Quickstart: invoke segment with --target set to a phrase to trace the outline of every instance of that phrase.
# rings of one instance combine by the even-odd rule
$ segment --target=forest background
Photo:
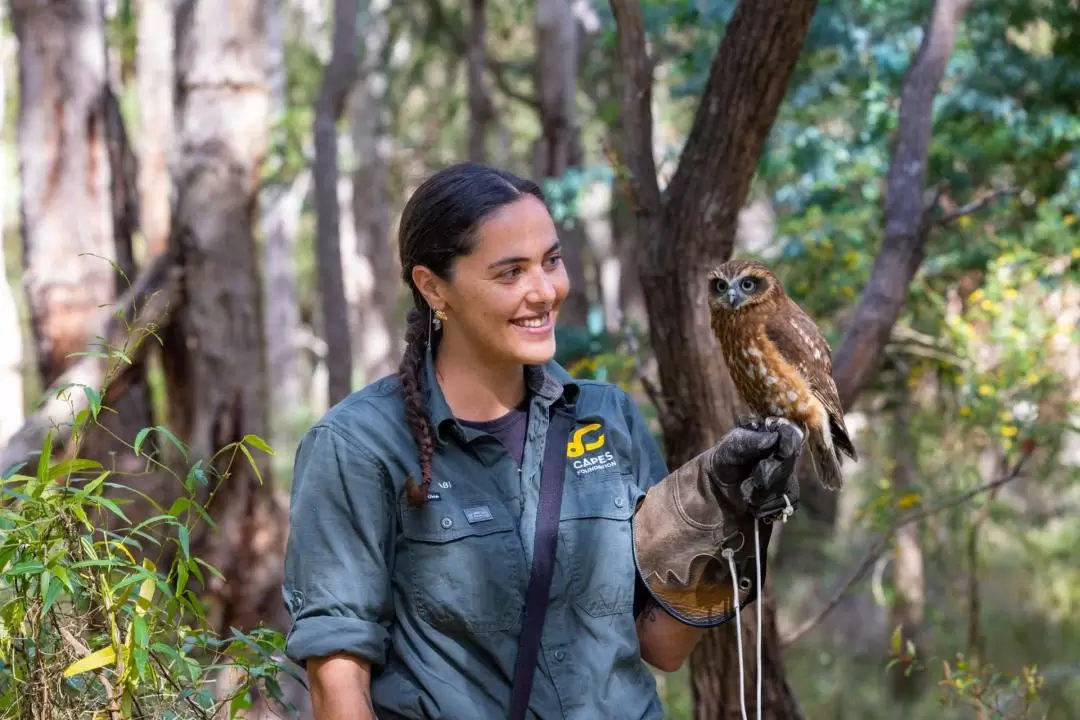
[[[774,542],[763,636],[765,718],[1080,718],[1080,469],[1080,225],[1080,5],[1074,0],[411,0],[9,0],[1,11],[3,280],[0,292],[0,705],[9,718],[309,715],[302,672],[283,659],[280,583],[293,449],[303,429],[347,392],[397,368],[407,302],[396,261],[396,220],[409,193],[432,171],[463,159],[483,160],[542,181],[561,229],[574,290],[561,315],[558,358],[573,374],[618,382],[636,395],[673,467],[717,440],[739,410],[704,314],[705,271],[733,254],[762,256],[830,336],[836,378],[860,454],[839,497],[804,481],[801,511]],[[739,718],[739,689],[733,625],[711,631],[682,671],[656,674],[671,718]],[[753,614],[743,620],[749,690],[756,679]]]

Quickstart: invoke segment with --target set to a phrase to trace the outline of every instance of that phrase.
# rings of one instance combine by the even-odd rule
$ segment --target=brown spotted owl
[[[712,328],[719,342],[736,389],[752,412],[762,417],[771,416],[781,417],[800,423],[807,431],[806,444],[821,483],[829,490],[842,488],[842,454],[857,460],[857,455],[848,433],[832,372],[831,350],[822,332],[800,306],[788,297],[781,283],[763,263],[753,260],[730,260],[708,273],[708,301]]]

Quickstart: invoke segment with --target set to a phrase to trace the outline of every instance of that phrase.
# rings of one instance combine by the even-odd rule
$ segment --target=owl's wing
[[[786,297],[784,302],[776,313],[771,314],[765,324],[765,332],[785,361],[798,371],[829,415],[834,444],[854,459],[856,454],[844,422],[844,414],[832,374],[831,350],[823,333],[813,320],[793,301]]]

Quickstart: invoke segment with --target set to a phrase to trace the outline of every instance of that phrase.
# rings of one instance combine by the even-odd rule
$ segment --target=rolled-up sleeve
[[[392,612],[390,590],[395,514],[392,509],[389,487],[382,466],[355,442],[348,441],[328,426],[314,426],[303,436],[296,453],[290,511],[290,529],[285,558],[283,596],[292,621],[285,644],[287,656],[302,667],[308,657],[321,657],[338,652],[350,653],[375,665],[385,663]]]

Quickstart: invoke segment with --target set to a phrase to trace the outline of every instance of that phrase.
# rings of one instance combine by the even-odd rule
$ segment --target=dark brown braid
[[[430,486],[432,459],[434,452],[433,433],[429,416],[425,408],[423,386],[425,350],[429,321],[421,310],[414,308],[407,313],[406,346],[399,368],[399,375],[405,401],[405,415],[413,438],[419,450],[423,479],[418,488],[411,475],[407,480],[406,489],[409,505],[422,506],[426,501]]]
[[[413,268],[423,266],[444,280],[450,280],[455,259],[473,252],[480,223],[491,213],[527,194],[546,203],[541,190],[536,184],[507,172],[477,163],[461,163],[440,171],[421,184],[407,202],[400,221],[398,243],[403,279],[412,292],[414,305],[407,315],[406,346],[399,368],[399,377],[405,404],[405,418],[418,448],[423,480],[418,487],[411,476],[405,481],[409,505],[420,506],[426,503],[431,481],[434,450],[434,431],[424,400],[424,363],[432,310],[412,278]],[[432,332],[433,350],[437,350],[441,332]]]

